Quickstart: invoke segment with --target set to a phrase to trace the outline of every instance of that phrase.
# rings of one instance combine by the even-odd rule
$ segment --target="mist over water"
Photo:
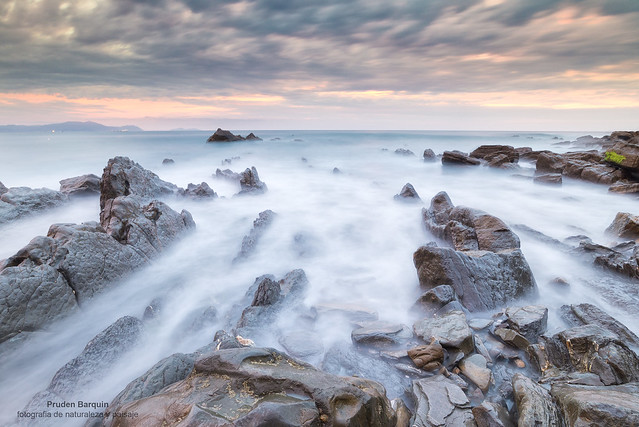
[[[81,310],[37,333],[16,349],[0,356],[0,395],[13,397],[0,400],[0,425],[11,421],[37,391],[45,389],[58,369],[81,352],[88,341],[122,315],[140,316],[155,297],[165,297],[167,301],[160,321],[148,325],[143,342],[105,379],[79,394],[84,401],[109,401],[130,382],[162,358],[176,352],[190,352],[212,341],[215,330],[226,327],[225,314],[242,298],[257,276],[270,273],[279,279],[292,269],[303,268],[310,282],[305,304],[349,303],[377,311],[381,320],[411,324],[418,318],[409,310],[421,292],[411,257],[418,247],[434,239],[421,224],[421,210],[438,191],[446,191],[454,203],[484,210],[511,225],[520,223],[560,240],[579,233],[607,245],[612,239],[603,232],[619,211],[637,213],[637,199],[608,193],[607,187],[565,178],[562,187],[541,186],[513,174],[533,175],[534,166],[522,161],[520,171],[497,170],[484,167],[446,168],[439,162],[425,163],[420,156],[427,147],[438,153],[455,149],[468,152],[483,144],[504,144],[565,152],[567,148],[553,145],[555,135],[571,141],[582,134],[530,134],[446,132],[310,132],[270,131],[256,132],[264,141],[206,145],[207,132],[148,132],[136,134],[0,134],[1,153],[0,180],[8,187],[23,186],[57,188],[61,179],[88,173],[99,175],[110,157],[126,156],[181,187],[205,181],[222,197],[208,201],[169,198],[165,200],[175,211],[189,210],[198,228],[173,245],[150,264],[81,306]],[[584,302],[595,303],[639,334],[639,285],[611,276],[528,234],[515,229],[539,287],[539,299],[531,301],[549,307],[549,334],[562,329],[553,307]],[[51,223],[99,221],[98,196],[75,200],[62,207],[0,226],[0,260],[12,255],[37,235],[45,235]],[[255,197],[232,197],[239,189],[236,184],[214,178],[216,167],[240,172],[255,165],[269,192]],[[259,212],[272,209],[277,218],[260,240],[255,253],[246,262],[232,263]],[[195,336],[181,333],[195,310],[211,305],[217,309],[217,322]],[[326,349],[335,342],[350,342],[351,324],[335,322],[316,329]],[[409,181],[421,196],[423,203],[400,203],[392,198]],[[247,336],[259,346],[282,348],[276,338],[265,336]],[[567,280],[571,287],[562,290],[548,283],[558,276]],[[412,149],[416,157],[394,154],[396,148]],[[174,158],[175,164],[163,167],[163,158]],[[240,156],[225,166],[222,160]],[[336,166],[342,173],[332,173]]]

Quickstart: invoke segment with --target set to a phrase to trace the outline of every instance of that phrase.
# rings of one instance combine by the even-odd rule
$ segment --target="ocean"
[[[503,144],[564,152],[571,148],[557,142],[573,140],[584,133],[466,132],[254,131],[264,141],[206,144],[209,132],[175,131],[128,133],[0,133],[0,181],[8,187],[58,188],[61,179],[89,173],[100,175],[109,158],[125,155],[166,180],[184,188],[190,183],[207,182],[221,197],[211,200],[192,200],[174,197],[164,200],[175,210],[188,209],[197,225],[196,230],[181,239],[146,267],[81,306],[80,311],[36,333],[16,350],[1,356],[0,360],[0,425],[10,422],[35,393],[47,387],[57,369],[79,354],[90,339],[124,314],[140,317],[153,299],[166,294],[173,302],[160,323],[146,330],[143,344],[103,380],[82,392],[82,400],[91,402],[110,401],[120,390],[158,361],[175,352],[190,352],[213,341],[214,332],[224,326],[224,314],[242,297],[258,275],[271,274],[279,278],[295,268],[305,269],[310,285],[305,304],[348,303],[377,311],[380,319],[412,325],[417,318],[410,308],[421,293],[411,255],[419,247],[434,239],[422,226],[421,211],[439,191],[446,191],[455,204],[481,209],[512,225],[522,224],[559,240],[575,235],[586,235],[598,243],[609,244],[613,239],[603,233],[618,212],[637,213],[637,199],[609,193],[606,186],[564,178],[562,187],[540,185],[525,177],[534,174],[534,164],[521,161],[517,171],[482,167],[443,167],[440,161],[424,162],[421,155],[428,147],[439,155],[445,150],[471,151],[482,144]],[[591,265],[527,233],[516,231],[539,288],[539,299],[521,302],[545,305],[550,310],[549,333],[565,329],[556,314],[560,305],[586,302],[595,303],[639,335],[639,285],[604,273]],[[45,234],[52,223],[99,221],[98,196],[83,199],[0,226],[0,260],[14,254],[36,236]],[[239,172],[254,165],[269,191],[259,196],[233,197],[238,185],[214,177],[217,168]],[[253,256],[243,263],[232,263],[258,214],[268,208],[278,215],[260,241]],[[185,335],[180,331],[195,309],[208,305],[216,308],[219,320],[198,335]],[[346,322],[327,325],[317,332],[325,349],[338,342],[350,342],[351,325]],[[422,199],[421,203],[402,203],[392,199],[407,182],[412,184]],[[255,345],[282,348],[281,343],[269,337],[254,336]],[[571,285],[565,289],[549,283],[559,276]],[[399,148],[411,150],[416,156],[396,155]],[[164,158],[174,159],[174,165],[162,165]]]

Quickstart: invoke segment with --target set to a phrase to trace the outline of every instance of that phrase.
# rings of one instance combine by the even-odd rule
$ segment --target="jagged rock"
[[[444,353],[442,345],[436,341],[431,344],[415,347],[407,351],[407,354],[418,368],[428,371],[432,371],[441,367],[444,361]]]
[[[639,425],[639,382],[613,386],[592,386],[555,383],[551,389],[551,393],[558,401],[568,426],[602,426],[631,427]]]
[[[416,305],[428,311],[432,311],[434,309],[438,309],[457,299],[453,288],[448,285],[439,285],[427,291],[420,296],[416,302]]]
[[[442,164],[447,165],[480,165],[480,160],[471,157],[466,153],[460,151],[454,150],[452,151],[444,151],[442,158]]]
[[[504,145],[482,145],[470,153],[470,157],[481,159],[488,161],[490,166],[499,166],[508,163],[517,163],[519,159],[519,154],[512,146]],[[496,161],[498,157],[500,161]]]
[[[477,427],[515,427],[506,408],[498,403],[484,401],[480,406],[473,407],[472,411]]]
[[[603,328],[613,333],[622,341],[631,345],[639,346],[639,338],[623,324],[594,305],[586,303],[575,305],[565,305],[561,307],[562,318],[570,323],[574,326],[589,325],[595,325]]]
[[[251,306],[265,306],[275,304],[280,298],[281,289],[279,283],[276,282],[267,277],[259,283],[259,284],[254,296]]]
[[[100,177],[93,174],[88,174],[80,176],[64,179],[60,181],[60,192],[69,196],[79,196],[96,194],[100,194]]]
[[[536,183],[556,185],[561,185],[562,183],[562,175],[558,173],[547,173],[539,175],[538,175],[533,178],[533,181]]]
[[[402,148],[399,148],[395,150],[395,154],[401,155],[404,156],[415,156],[415,155],[411,150]]]
[[[422,427],[441,426],[453,426],[468,427],[475,426],[474,418],[472,414],[470,402],[461,388],[452,381],[441,375],[436,376],[413,381],[413,391],[416,401],[415,413],[411,425]]]
[[[639,136],[635,135],[631,138],[624,140],[620,138],[617,141],[606,153],[613,153],[615,154],[614,158],[619,160],[612,160],[612,162],[620,166],[635,172],[639,171]]]
[[[371,322],[362,322],[360,326],[352,331],[351,336],[352,341],[357,344],[383,348],[399,344],[406,341],[412,337],[412,332],[409,327],[405,325],[381,321],[373,321]]]
[[[511,307],[506,310],[507,322],[510,328],[524,336],[529,342],[533,343],[537,342],[537,338],[546,331],[548,315],[548,309],[545,307],[537,305],[530,305],[532,306],[516,307]]]
[[[484,392],[488,391],[491,381],[491,370],[487,368],[487,360],[481,355],[475,354],[465,358],[459,363],[459,367],[462,373]]]
[[[66,195],[60,192],[44,188],[34,189],[26,187],[12,187],[0,194],[0,225],[31,214],[35,212],[46,210],[60,206],[65,203],[68,199]]]
[[[493,309],[499,306],[505,305],[517,299],[536,294],[537,290],[533,275],[520,249],[502,251],[498,253],[483,251],[472,251],[462,252],[447,248],[423,246],[415,252],[413,258],[421,287],[426,290],[442,284],[450,285],[454,289],[460,303],[470,311],[481,311]]]
[[[240,251],[233,261],[235,263],[244,260],[252,254],[255,250],[255,248],[262,236],[270,226],[277,215],[272,210],[265,210],[267,211],[260,212],[257,219],[253,223],[253,227],[249,233],[243,239]]]
[[[639,239],[639,216],[633,215],[629,213],[619,212],[611,224],[605,231],[619,237],[632,239],[634,240]]]
[[[611,248],[601,245],[592,243],[592,241],[584,236],[577,236],[580,240],[578,247],[573,249],[573,253],[581,254],[589,257],[593,260],[594,264],[611,271],[620,273],[632,278],[639,278],[639,267],[638,263],[639,253],[639,246],[632,242],[625,242]]]
[[[208,138],[206,142],[229,142],[245,140],[239,135],[235,135],[229,131],[218,128],[215,133]]]
[[[161,420],[172,425],[181,421],[187,425],[272,425],[318,425],[322,422],[331,425],[371,425],[390,426],[395,424],[396,418],[382,387],[373,381],[350,377],[339,377],[319,371],[307,364],[295,360],[273,349],[253,348],[221,350],[206,354],[196,360],[192,375],[175,383],[152,396],[109,408],[110,412],[138,412],[138,417],[133,420],[118,418],[105,418],[104,425],[156,424]]]
[[[260,141],[263,139],[255,135],[251,132],[246,136],[245,140],[253,140]]]
[[[474,348],[474,344],[472,332],[467,323],[466,318],[464,313],[460,311],[453,311],[436,318],[427,318],[415,323],[413,328],[416,335],[429,343],[434,339],[438,341],[442,346],[459,350],[466,354],[470,354]]]
[[[518,423],[519,426],[546,426],[561,427],[565,426],[563,418],[559,409],[555,404],[549,392],[529,378],[521,374],[517,373],[512,377],[512,385],[519,414]]]
[[[423,155],[423,157],[424,161],[428,161],[431,162],[436,160],[436,155],[432,149],[425,149]]]
[[[205,182],[201,182],[203,183],[197,184],[189,183],[186,189],[182,189],[178,190],[178,195],[195,199],[214,198],[218,197],[217,193],[209,187],[209,185]]]
[[[0,195],[4,194],[5,193],[10,190],[1,182],[0,183]]]
[[[60,401],[69,399],[83,392],[93,383],[109,374],[109,370],[129,351],[139,342],[143,329],[142,322],[138,319],[130,316],[126,316],[119,319],[92,339],[80,354],[57,371],[47,389],[35,395],[25,408],[26,411],[39,411],[46,410],[48,400]]]
[[[395,195],[394,198],[395,200],[406,201],[417,201],[421,200],[418,194],[414,188],[411,183],[406,183],[403,187],[399,194]]]
[[[616,182],[609,187],[609,191],[612,192],[622,194],[626,194],[639,193],[639,183],[629,182],[625,180],[621,180]]]
[[[239,174],[229,169],[222,170],[218,168],[217,168],[214,177],[224,179],[235,182],[239,182],[242,178],[243,177]]]
[[[250,169],[248,168],[243,172],[239,175],[241,176],[240,181],[241,190],[237,195],[256,194],[261,194],[267,191],[267,185],[260,180],[258,173],[255,167],[251,167]]]
[[[522,350],[526,350],[530,344],[530,343],[524,336],[513,330],[508,328],[495,328],[494,335],[501,339],[505,343]]]
[[[144,203],[156,198],[176,193],[179,189],[176,185],[162,180],[154,173],[145,169],[137,163],[126,157],[119,156],[109,160],[103,172],[100,185],[100,208],[104,211],[107,201],[122,196],[134,195],[141,199],[140,203]]]
[[[536,166],[536,172],[540,174],[547,173],[557,174],[557,173],[561,174],[565,166],[565,161],[563,157],[559,154],[553,153],[548,151],[540,152],[537,157]]]

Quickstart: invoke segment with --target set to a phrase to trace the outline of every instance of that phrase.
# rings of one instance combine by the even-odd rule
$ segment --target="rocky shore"
[[[596,304],[567,304],[555,313],[546,306],[516,231],[551,243],[570,256],[596,265],[613,279],[621,276],[636,283],[639,279],[639,213],[621,211],[605,231],[615,244],[603,245],[582,234],[558,240],[525,226],[510,225],[488,212],[454,203],[446,192],[430,193],[420,190],[428,205],[420,210],[425,243],[414,249],[413,260],[419,295],[411,309],[416,322],[406,325],[350,302],[308,305],[306,297],[314,285],[303,269],[292,269],[279,278],[265,270],[227,312],[208,305],[194,315],[182,332],[197,335],[208,325],[223,325],[208,344],[189,353],[175,353],[148,366],[148,371],[130,381],[98,414],[85,420],[88,426],[170,425],[245,426],[524,426],[639,425],[639,336]],[[77,224],[52,224],[46,236],[35,237],[29,244],[0,263],[0,352],[9,351],[28,335],[83,308],[83,304],[149,263],[195,228],[196,221],[187,210],[175,211],[167,203],[218,198],[206,182],[181,189],[126,157],[110,158],[101,177],[86,175],[61,181],[61,191],[0,187],[0,223],[65,203],[71,198],[99,194],[100,221]],[[518,176],[521,163],[535,164],[535,174],[522,176],[542,185],[561,186],[565,180],[581,180],[606,186],[620,198],[639,194],[639,132],[615,132],[603,138],[584,137],[570,143],[578,150],[561,154],[505,145],[483,145],[468,153],[452,150],[438,155],[426,147],[423,158],[428,163],[440,158],[443,168],[500,168]],[[158,297],[150,301],[145,312],[123,316],[88,342],[82,352],[60,367],[46,387],[34,395],[23,411],[33,413],[44,410],[48,402],[72,401],[103,378],[134,349],[143,345],[145,331],[155,328],[169,301]],[[240,266],[255,256],[255,248],[281,220],[271,209],[260,211],[231,264]],[[263,197],[268,189],[253,166],[241,173],[218,169],[212,177],[239,186],[236,196]],[[352,343],[324,346],[320,338],[326,323],[349,326]],[[410,182],[397,195],[389,194],[388,202],[418,210],[424,202]],[[234,141],[239,137],[219,129],[208,142]],[[549,331],[549,317],[564,325],[561,331]],[[394,152],[409,161],[416,156],[403,149]],[[38,420],[20,418],[16,422],[39,425]]]

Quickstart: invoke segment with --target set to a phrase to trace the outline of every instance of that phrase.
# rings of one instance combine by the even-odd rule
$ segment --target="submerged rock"
[[[418,194],[414,188],[411,183],[406,183],[403,187],[399,194],[395,195],[394,198],[395,200],[406,201],[417,201],[421,200]]]
[[[621,180],[616,182],[609,187],[609,191],[612,192],[622,194],[630,194],[639,193],[639,183],[630,182],[626,180]]]
[[[253,223],[253,227],[249,233],[243,239],[240,251],[233,261],[233,263],[242,261],[249,257],[255,250],[256,246],[263,235],[269,227],[270,227],[276,216],[274,212],[270,210],[265,210],[267,211],[260,212],[257,219]]]
[[[33,189],[26,187],[14,187],[7,189],[4,187],[7,191],[0,193],[0,225],[37,212],[42,211],[60,206],[68,200],[68,196],[63,193],[45,188]]]
[[[173,159],[169,158],[164,158],[162,162],[163,165],[171,165],[175,164],[175,161]]]
[[[217,178],[225,179],[229,181],[238,182],[242,179],[241,175],[229,169],[220,170],[222,169],[217,168],[214,176]]]
[[[195,425],[258,425],[318,425],[323,422],[332,425],[369,425],[390,426],[395,424],[396,418],[382,387],[373,381],[350,377],[339,377],[319,371],[311,366],[293,359],[272,349],[254,348],[220,350],[200,357],[195,363],[192,375],[149,397],[109,408],[111,412],[138,412],[138,418],[129,422],[136,424],[165,422],[171,424],[179,422]],[[107,418],[104,425],[128,425],[129,420]]]
[[[258,173],[255,167],[251,167],[250,169],[248,168],[240,174],[240,182],[241,190],[237,195],[256,194],[261,194],[267,191],[267,187],[265,183],[260,180]]]
[[[436,155],[433,150],[428,148],[429,149],[425,149],[423,153],[423,158],[425,162],[427,161],[429,162],[436,161]]]
[[[402,148],[399,148],[395,150],[395,154],[401,155],[404,156],[415,156],[415,155],[411,150]]]
[[[96,194],[100,194],[100,177],[93,174],[88,174],[80,176],[64,179],[60,181],[60,192],[69,196],[80,196]]]
[[[189,183],[186,189],[181,189],[177,191],[180,196],[187,197],[197,199],[212,198],[216,198],[219,196],[209,186],[206,182],[201,182],[203,183],[197,184]]]
[[[455,150],[453,151],[444,151],[442,158],[442,164],[447,165],[480,165],[480,160],[471,157],[466,153],[459,151]]]

